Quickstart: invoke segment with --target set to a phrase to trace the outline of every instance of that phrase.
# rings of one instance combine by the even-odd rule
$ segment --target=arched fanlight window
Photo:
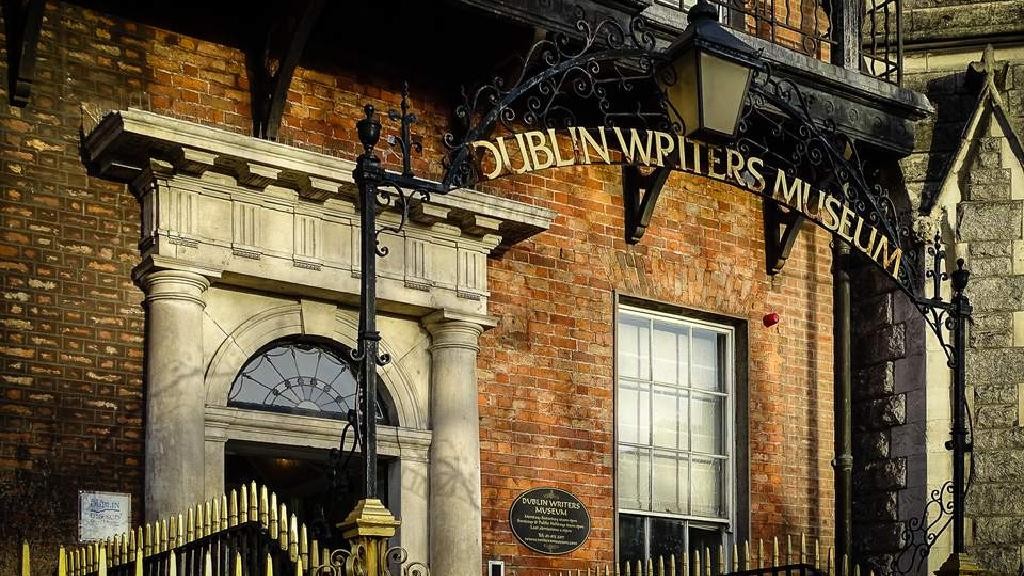
[[[356,408],[357,400],[355,375],[352,367],[345,359],[345,352],[332,347],[309,341],[285,339],[273,342],[251,358],[242,368],[232,383],[228,397],[228,405],[243,408],[295,413],[328,418],[346,419],[350,409]],[[389,423],[382,406],[387,404],[378,396],[377,419],[379,423]]]

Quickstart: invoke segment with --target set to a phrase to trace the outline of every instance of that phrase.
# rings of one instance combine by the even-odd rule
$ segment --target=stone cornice
[[[206,405],[205,409],[206,441],[242,440],[293,446],[305,446],[315,449],[331,449],[337,447],[344,421],[300,415],[248,410],[238,408]],[[428,462],[432,431],[400,427],[380,425],[378,429],[378,449],[381,454]],[[351,449],[353,441],[351,435],[346,449]]]
[[[301,198],[317,201],[335,198],[354,202],[355,188],[352,176],[354,162],[274,142],[246,136],[137,109],[112,111],[83,136],[82,149],[83,159],[91,174],[104,178],[142,186],[148,174],[155,172],[177,172],[199,175],[210,172],[226,175],[243,187],[260,191],[272,186],[296,190]],[[491,196],[471,189],[459,189],[445,196],[434,195],[429,202],[413,209],[412,220],[427,223],[445,221],[471,235],[494,234],[502,239],[495,251],[499,253],[518,242],[547,229],[556,214],[552,210]]]

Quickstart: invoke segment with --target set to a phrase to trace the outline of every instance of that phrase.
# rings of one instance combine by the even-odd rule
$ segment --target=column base
[[[984,576],[989,574],[989,572],[979,567],[973,557],[966,553],[952,553],[942,565],[934,574],[937,576],[955,576],[959,575]]]

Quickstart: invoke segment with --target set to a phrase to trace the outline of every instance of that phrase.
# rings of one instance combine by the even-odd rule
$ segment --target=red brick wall
[[[129,31],[115,31],[111,21],[78,9],[49,2],[39,46],[31,104],[23,109],[9,107],[5,69],[0,104],[0,244],[0,391],[0,480],[3,484],[0,571],[12,572],[13,546],[23,535],[32,538],[43,561],[52,558],[54,541],[71,542],[77,537],[77,490],[122,490],[142,494],[142,399],[143,315],[139,304],[141,296],[130,280],[130,269],[137,259],[137,204],[122,186],[87,178],[77,152],[82,101],[111,103],[141,85],[139,73],[145,64],[142,50]],[[138,519],[142,500],[134,500],[133,509]]]
[[[800,236],[782,276],[774,282],[765,274],[760,201],[751,194],[701,178],[674,174],[660,199],[655,219],[639,246],[627,247],[624,242],[620,175],[615,168],[579,167],[544,172],[488,183],[486,192],[555,210],[558,214],[550,230],[520,245],[489,265],[490,313],[500,318],[500,325],[482,338],[479,366],[482,460],[484,559],[501,558],[518,569],[536,567],[581,567],[613,559],[613,388],[612,377],[614,292],[746,320],[749,326],[750,524],[753,537],[806,533],[825,537],[832,535],[832,371],[830,246],[827,233],[810,228]],[[351,158],[359,152],[351,131],[366,102],[381,110],[397,106],[400,97],[395,79],[328,75],[299,69],[286,109],[281,137]],[[592,515],[593,531],[588,544],[568,557],[533,554],[512,536],[506,515],[514,498],[520,491],[544,484],[569,489],[581,497]],[[415,87],[418,135],[442,134],[446,109],[428,99],[431,87]],[[424,151],[414,168],[437,177],[441,166],[424,161],[441,155],[438,139],[423,137]],[[762,315],[773,310],[782,314],[782,324],[769,330],[762,327]]]
[[[485,335],[481,345],[480,394],[485,556],[500,557],[516,567],[585,567],[589,562],[613,559],[613,328],[614,292],[746,320],[749,328],[749,385],[751,533],[756,537],[790,533],[831,534],[832,476],[828,462],[831,454],[831,303],[829,243],[824,232],[805,231],[775,289],[764,273],[760,201],[748,193],[676,173],[660,198],[656,217],[638,247],[624,245],[620,184],[615,169],[583,168],[532,176],[519,200],[534,201],[559,212],[551,230],[514,249],[490,266],[491,313],[501,319],[499,326]],[[506,517],[510,504],[523,489],[549,484],[573,491],[588,505],[594,524],[589,542],[569,558],[530,554],[511,534]],[[760,318],[770,310],[779,311],[783,322],[776,328],[764,329]]]
[[[491,311],[502,323],[483,337],[479,367],[484,510],[485,558],[501,556],[517,567],[572,566],[612,559],[613,477],[612,291],[749,321],[751,509],[754,536],[806,530],[827,535],[831,530],[831,357],[828,241],[823,233],[803,233],[782,277],[774,287],[764,273],[759,201],[748,193],[674,174],[643,242],[634,248],[623,244],[621,194],[617,170],[577,167],[522,177],[486,188],[489,192],[554,209],[558,214],[552,229],[490,262]],[[124,187],[87,177],[76,151],[82,117],[140,102],[158,112],[242,132],[250,131],[249,95],[242,54],[236,49],[50,1],[47,6],[31,103],[24,109],[10,108],[4,91],[0,105],[0,195],[0,282],[2,286],[0,329],[0,478],[11,479],[17,469],[53,489],[33,494],[50,507],[26,516],[34,522],[1,529],[73,541],[77,489],[142,491],[142,373],[143,317],[140,292],[129,279],[137,259],[138,206]],[[397,104],[397,80],[299,70],[291,87],[281,131],[281,140],[351,158],[358,152],[352,129],[366,102],[382,110]],[[538,484],[572,489],[586,501],[595,527],[589,543],[569,557],[530,556],[509,533],[506,513],[514,495]],[[441,134],[448,116],[438,87],[414,86],[420,135]],[[425,135],[424,152],[415,167],[421,174],[438,175],[439,141]],[[761,316],[770,309],[782,313],[782,325],[769,331],[760,326]],[[2,500],[20,514],[30,505],[6,492]],[[13,558],[9,549],[0,551],[0,570]],[[142,501],[132,503],[138,519]]]
[[[138,261],[139,206],[124,186],[88,177],[78,154],[79,126],[93,124],[104,111],[143,105],[171,115],[242,132],[250,130],[249,95],[241,52],[59,2],[47,2],[29,106],[20,109],[9,106],[6,78],[0,90],[0,278],[0,363],[0,513],[0,572],[13,572],[14,544],[27,535],[34,543],[35,568],[46,572],[57,543],[73,543],[77,538],[77,490],[108,490],[132,492],[134,520],[142,519],[143,469],[143,365],[144,317],[141,292],[131,282],[131,269]]]

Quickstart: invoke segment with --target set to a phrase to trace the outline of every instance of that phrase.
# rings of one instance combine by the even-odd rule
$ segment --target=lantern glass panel
[[[699,72],[701,84],[699,94],[701,102],[702,122],[700,128],[704,131],[730,137],[735,135],[739,117],[743,109],[745,96],[752,70],[744,65],[718,57],[705,51],[699,54],[700,61]]]
[[[696,53],[691,49],[680,54],[673,63],[675,76],[673,85],[664,87],[669,102],[675,111],[683,125],[685,135],[690,135],[699,128],[700,114],[698,91],[698,73]]]

